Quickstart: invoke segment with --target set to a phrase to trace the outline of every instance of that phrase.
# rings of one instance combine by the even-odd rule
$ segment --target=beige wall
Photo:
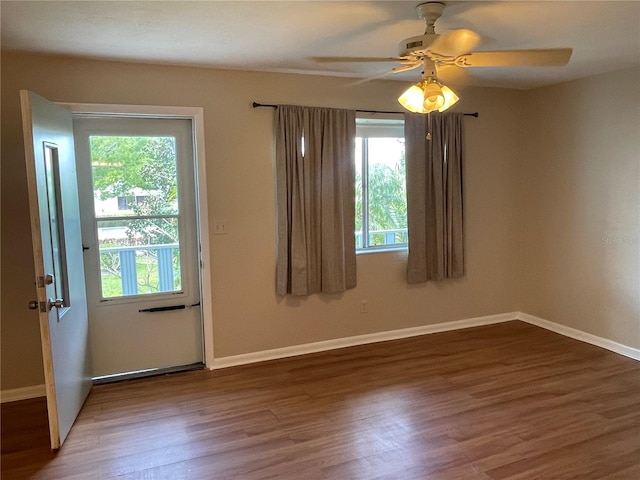
[[[518,195],[522,152],[523,92],[495,89],[467,89],[458,110],[480,112],[480,119],[467,119],[466,210],[467,277],[459,281],[409,287],[404,280],[405,253],[379,253],[358,256],[358,287],[340,296],[314,296],[304,299],[278,298],[274,292],[275,258],[275,206],[271,109],[252,110],[251,101],[369,109],[399,110],[395,100],[405,84],[382,80],[352,88],[346,79],[104,62],[2,53],[2,390],[43,383],[37,317],[25,307],[34,294],[26,189],[18,90],[30,89],[54,101],[97,103],[204,106],[210,220],[226,220],[230,234],[212,237],[213,320],[216,358],[311,342],[513,311],[517,308],[519,216]],[[368,300],[369,314],[359,314],[360,300]]]
[[[636,348],[640,348],[640,67],[528,92],[526,98],[526,125],[524,166],[522,264],[520,308],[524,312]]]

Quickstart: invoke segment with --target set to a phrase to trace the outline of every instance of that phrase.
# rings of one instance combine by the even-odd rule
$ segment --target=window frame
[[[354,235],[361,231],[362,235],[362,246],[356,246],[356,254],[361,254],[394,251],[407,251],[409,242],[395,244],[369,245],[369,138],[404,138],[404,114],[358,113],[356,117],[356,142],[361,142],[361,158],[355,157],[355,163],[361,162],[360,166],[361,174],[361,185],[355,184],[356,191],[361,188],[362,194],[362,229],[354,231]],[[353,145],[356,150],[357,145]]]

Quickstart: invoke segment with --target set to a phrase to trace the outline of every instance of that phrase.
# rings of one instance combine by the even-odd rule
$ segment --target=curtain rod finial
[[[255,110],[255,108],[264,107],[268,107],[276,109],[278,108],[278,105],[272,104],[262,104],[254,101],[252,104],[252,106]]]

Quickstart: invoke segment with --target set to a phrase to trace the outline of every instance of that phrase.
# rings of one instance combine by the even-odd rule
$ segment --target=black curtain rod
[[[357,109],[356,112],[363,113],[368,113],[391,114],[402,114],[403,112],[386,111],[370,110],[363,110]],[[252,105],[253,108],[266,107],[274,108],[274,109],[278,107],[278,105],[270,104],[262,104],[257,102],[253,102]],[[479,114],[477,111],[473,113],[464,113],[463,116],[469,116],[478,118]]]

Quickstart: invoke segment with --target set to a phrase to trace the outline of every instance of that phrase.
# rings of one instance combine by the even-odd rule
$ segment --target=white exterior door
[[[28,91],[21,91],[21,100],[34,259],[37,298],[30,307],[39,309],[39,314],[51,445],[52,449],[58,449],[65,440],[91,388],[91,373],[88,331],[87,306],[85,292],[80,223],[77,189],[72,118],[70,112]]]
[[[198,250],[197,199],[195,185],[195,165],[192,122],[188,119],[144,118],[86,115],[74,115],[74,125],[85,255],[85,266],[94,378],[143,373],[151,370],[182,367],[203,364],[203,328],[200,304],[200,270]]]

